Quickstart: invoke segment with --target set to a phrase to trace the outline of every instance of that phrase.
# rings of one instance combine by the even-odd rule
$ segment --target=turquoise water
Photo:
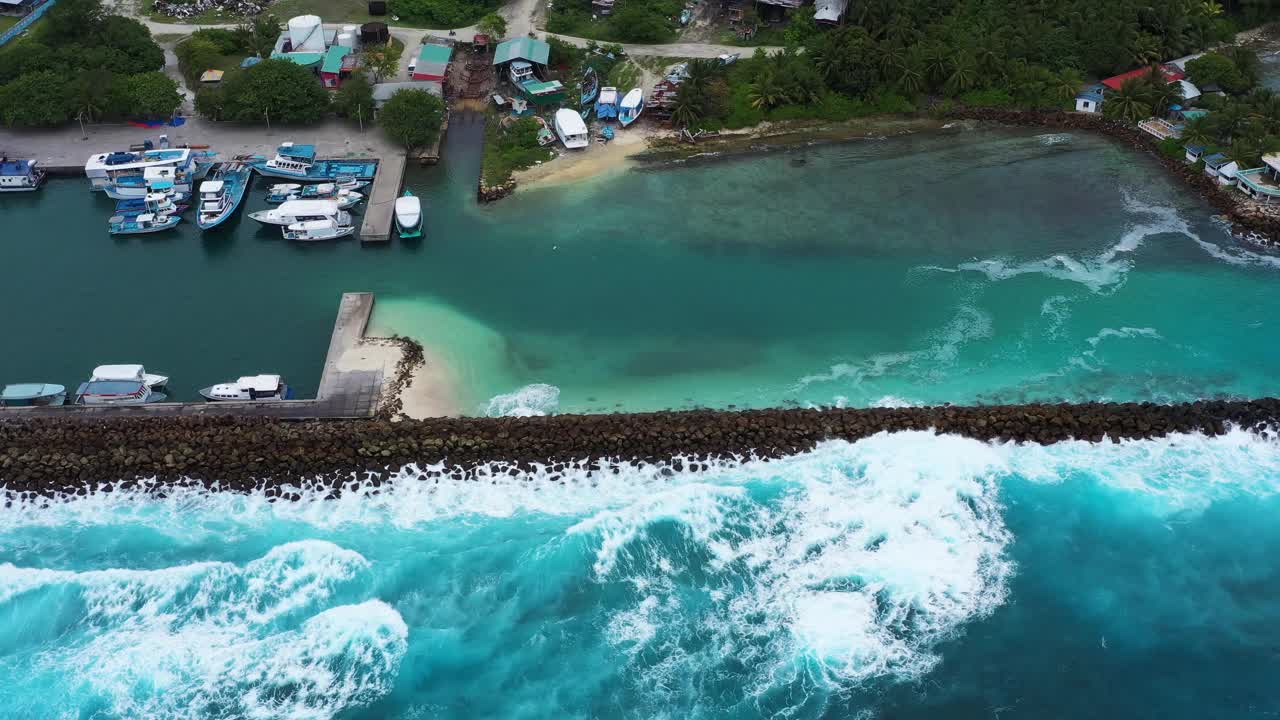
[[[369,248],[350,242],[305,247],[283,242],[242,215],[222,232],[202,236],[189,226],[173,235],[111,239],[104,231],[111,204],[80,181],[59,181],[31,196],[0,198],[6,231],[0,246],[6,339],[14,350],[0,355],[3,382],[39,380],[75,385],[98,363],[136,361],[171,376],[175,395],[190,400],[202,385],[248,373],[283,372],[305,397],[315,389],[340,292],[377,291],[374,331],[412,334],[433,349],[463,412],[517,413],[737,405],[878,404],[1111,398],[1168,400],[1275,393],[1280,257],[1238,243],[1210,218],[1210,209],[1167,179],[1150,160],[1097,137],[1007,130],[974,130],[871,141],[617,175],[580,185],[530,190],[488,207],[473,203],[479,127],[464,120],[451,125],[444,166],[411,173],[407,184],[427,199],[430,232],[424,241]],[[246,201],[245,212],[265,207],[261,182]]]
[[[1279,647],[1280,444],[1236,432],[1219,439],[1186,436],[1117,445],[1006,446],[914,433],[832,443],[786,460],[668,473],[645,467],[573,474],[561,481],[499,475],[466,483],[410,467],[392,485],[324,501],[320,492],[297,502],[199,491],[178,491],[160,499],[120,491],[51,502],[10,498],[0,518],[0,705],[3,717],[409,720],[433,718],[1009,718],[1150,717],[1196,720],[1269,716],[1280,710]]]

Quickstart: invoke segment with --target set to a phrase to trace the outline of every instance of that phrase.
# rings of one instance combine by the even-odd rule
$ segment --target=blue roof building
[[[1085,88],[1076,96],[1075,100],[1076,110],[1080,112],[1096,113],[1101,111],[1101,107],[1104,100],[1104,86],[1097,84]]]

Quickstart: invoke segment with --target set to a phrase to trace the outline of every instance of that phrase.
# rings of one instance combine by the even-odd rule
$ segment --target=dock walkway
[[[374,294],[365,292],[343,293],[331,337],[317,396],[313,399],[266,402],[195,402],[105,406],[68,405],[53,407],[0,409],[0,420],[34,417],[85,418],[231,416],[256,416],[298,420],[319,419],[355,419],[372,417],[377,410],[385,381],[382,370],[347,369],[342,362],[343,356],[363,339],[374,305]]]
[[[365,204],[359,236],[362,243],[377,242],[388,242],[391,238],[395,199],[401,194],[406,161],[405,153],[401,152],[397,155],[383,158]]]

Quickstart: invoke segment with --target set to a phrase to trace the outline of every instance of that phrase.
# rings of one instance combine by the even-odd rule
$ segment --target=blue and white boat
[[[0,407],[59,406],[65,404],[67,395],[65,386],[45,383],[22,383],[4,386],[0,393]]]
[[[312,185],[284,184],[273,185],[267,198],[268,203],[279,203],[297,200],[331,200],[337,203],[339,209],[349,209],[363,200],[364,196],[353,188],[362,187],[368,183],[353,180],[346,183],[323,183]]]
[[[401,239],[418,238],[422,236],[423,218],[420,198],[414,196],[410,190],[406,189],[402,197],[396,199],[394,205],[394,215],[395,223]]]
[[[115,214],[128,217],[147,213],[158,214],[179,214],[187,208],[188,195],[184,193],[150,193],[145,198],[137,199],[121,200],[117,202]]]
[[[90,157],[85,166],[85,171],[94,190],[102,190],[115,200],[142,197],[151,189],[160,189],[158,184],[166,180],[172,182],[171,189],[191,193],[193,184],[206,176],[213,164],[216,153],[180,148],[132,152],[101,153]]]
[[[617,118],[618,114],[618,92],[616,87],[602,87],[600,91],[594,107],[597,118],[604,120]]]
[[[240,162],[221,163],[211,174],[209,179],[202,182],[199,188],[199,203],[197,219],[197,226],[203,230],[212,229],[228,219],[241,204],[252,177],[252,169],[250,165]]]
[[[632,88],[622,100],[619,106],[618,117],[620,124],[624,127],[628,126],[635,122],[641,115],[645,107],[643,91],[641,88]]]
[[[0,192],[28,192],[36,190],[40,187],[46,178],[45,170],[39,168],[37,161],[24,159],[18,160],[11,160],[7,158],[0,158]]]
[[[157,215],[152,213],[144,213],[136,215],[115,215],[109,219],[109,231],[112,235],[143,234],[159,232],[175,227],[182,219],[176,214]]]
[[[589,65],[584,73],[581,85],[580,100],[580,105],[589,105],[597,98],[600,89],[598,76],[596,70]]]
[[[372,180],[376,174],[378,165],[377,161],[341,160],[317,160],[314,145],[299,145],[289,142],[279,146],[274,157],[269,160],[259,159],[252,163],[252,168],[265,177],[281,178],[307,182],[317,182],[334,181],[340,178],[351,178],[359,180]]]

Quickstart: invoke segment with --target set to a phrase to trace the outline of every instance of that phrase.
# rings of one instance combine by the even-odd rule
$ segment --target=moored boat
[[[124,380],[140,382],[146,384],[149,388],[156,389],[162,388],[168,384],[169,376],[147,373],[144,366],[140,364],[110,364],[95,367],[91,376],[91,381],[101,381]]]
[[[357,180],[372,180],[376,173],[378,164],[375,160],[364,161],[358,160],[317,160],[314,145],[298,145],[288,141],[279,146],[274,157],[270,160],[260,159],[252,163],[253,169],[265,177],[281,178],[309,182],[319,182],[350,178]]]
[[[586,125],[578,113],[569,109],[561,109],[556,112],[554,120],[555,132],[567,149],[578,149],[587,147],[589,143],[589,137]]]
[[[645,107],[643,91],[641,88],[634,88],[625,95],[620,104],[617,117],[621,125],[625,127],[635,122],[641,115]]]
[[[617,118],[618,113],[618,92],[616,87],[602,87],[600,91],[594,107],[597,118],[604,120]]]
[[[589,65],[584,73],[581,85],[580,100],[580,105],[587,105],[593,102],[599,94],[599,80],[596,70]]]
[[[279,184],[274,184],[269,187],[266,202],[273,204],[281,203],[291,199],[296,199],[292,196],[302,189],[304,185],[293,183],[283,183]]]
[[[167,396],[163,393],[155,392],[144,383],[128,380],[91,380],[80,385],[76,391],[74,403],[80,405],[137,405],[163,401]]]
[[[140,199],[121,200],[117,202],[115,214],[119,216],[130,217],[148,213],[159,215],[164,214],[178,214],[187,208],[186,202],[179,202],[177,198],[186,199],[185,193],[152,193]]]
[[[405,190],[403,196],[395,200],[394,207],[394,216],[397,229],[401,239],[422,237],[423,221],[420,198],[413,195],[411,191]]]
[[[362,195],[354,192],[368,185],[368,182],[348,177],[343,177],[330,182],[321,183],[317,185],[305,185],[293,183],[273,184],[269,189],[266,202],[276,204],[290,200],[305,199],[324,199],[341,194],[346,191],[361,199]]]
[[[46,178],[46,172],[38,167],[38,162],[34,160],[0,158],[0,192],[28,192],[36,190],[42,185]]]
[[[0,407],[59,406],[65,404],[67,394],[64,386],[55,384],[41,383],[21,383],[6,385],[0,391]]]
[[[350,214],[339,209],[337,203],[331,200],[289,200],[277,207],[250,213],[250,218],[263,224],[285,226],[307,221],[333,219],[341,225],[351,224]]]
[[[174,227],[181,222],[181,218],[175,214],[155,214],[147,212],[136,215],[114,215],[109,220],[109,232],[114,235],[145,234],[163,231]]]
[[[280,375],[268,374],[261,374],[252,376],[242,376],[234,382],[216,384],[199,390],[200,395],[210,402],[229,401],[273,401],[294,399],[293,389],[285,383]]]
[[[211,174],[212,178],[201,183],[199,189],[200,194],[197,221],[198,226],[203,230],[212,229],[228,219],[240,205],[251,180],[251,166],[240,162],[221,163]]]
[[[155,170],[166,168],[176,190],[190,192],[194,183],[205,176],[213,164],[214,153],[183,148],[132,152],[99,153],[90,157],[85,166],[85,172],[94,190],[102,190],[115,199],[144,196],[148,189],[148,169],[153,170],[152,177],[157,177]]]
[[[353,225],[342,225],[331,218],[312,220],[292,224],[282,229],[282,235],[285,239],[306,242],[320,241],[336,239],[348,236],[354,233],[355,229]]]

